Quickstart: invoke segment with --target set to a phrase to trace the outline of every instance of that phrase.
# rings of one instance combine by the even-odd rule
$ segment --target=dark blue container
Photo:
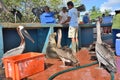
[[[116,55],[119,56],[120,56],[120,39],[116,39],[116,46],[115,47],[116,51]]]

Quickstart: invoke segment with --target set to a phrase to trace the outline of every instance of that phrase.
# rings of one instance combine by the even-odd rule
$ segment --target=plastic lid
[[[119,37],[120,37],[120,33],[117,33],[116,36]]]

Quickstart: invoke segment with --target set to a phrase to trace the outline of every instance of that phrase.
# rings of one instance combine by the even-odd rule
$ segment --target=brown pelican
[[[66,65],[75,66],[79,65],[79,63],[75,56],[74,55],[73,51],[69,48],[66,46],[65,46],[61,48],[57,47],[57,44],[55,38],[57,34],[56,33],[52,33],[50,36],[49,43],[50,41],[48,48],[47,49],[49,49],[55,53],[52,53],[52,54],[48,51],[50,50],[47,50],[47,55],[50,56],[56,55],[56,57],[61,59],[63,63],[63,66],[68,66]],[[61,39],[61,31],[59,28],[58,33],[58,39]],[[59,40],[60,42],[62,41],[60,40]],[[60,35],[60,36],[59,37],[59,35]],[[60,43],[59,44],[60,46]]]
[[[109,72],[116,72],[116,64],[113,53],[110,49],[108,49],[107,45],[106,45],[102,42],[101,35],[100,27],[100,23],[98,20],[96,24],[97,32],[97,39],[96,43],[95,48],[97,59],[99,63],[99,68],[101,65],[102,64],[103,64]]]
[[[8,57],[8,56],[14,56],[15,55],[21,54],[24,50],[25,49],[25,39],[24,39],[24,36],[26,37],[34,43],[34,41],[31,36],[29,35],[29,33],[26,31],[23,26],[19,26],[17,27],[17,31],[21,39],[21,42],[20,45],[18,47],[14,48],[6,52],[3,54],[3,58]],[[25,35],[23,36],[23,35]]]
[[[73,52],[72,49],[71,49],[66,46],[65,46],[61,48],[54,48],[53,50],[57,53],[58,57],[62,60],[63,64],[63,66],[78,66],[79,64],[79,62],[76,57],[75,57]]]
[[[47,58],[58,58],[58,57],[55,51],[53,50],[52,49],[52,48],[57,46],[56,40],[55,39],[56,33],[52,33],[49,37],[49,42],[46,50],[46,54]]]
[[[49,37],[49,42],[46,50],[46,54],[48,58],[58,58],[58,57],[55,51],[51,49],[54,47],[57,48],[55,47],[60,48],[61,48],[61,42],[62,34],[62,30],[60,29],[59,28],[57,32],[59,32],[57,33],[56,32],[51,34]],[[56,39],[55,38],[57,34],[57,41],[56,43]]]

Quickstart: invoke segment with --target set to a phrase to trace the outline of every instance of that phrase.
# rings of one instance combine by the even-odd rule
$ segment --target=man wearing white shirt
[[[63,6],[62,11],[60,11],[59,16],[59,23],[62,23],[66,21],[68,16],[67,8],[65,6],[64,8]]]
[[[72,49],[74,53],[76,53],[78,49],[78,12],[76,8],[74,8],[74,5],[72,1],[69,1],[67,4],[67,5],[69,9],[68,13],[68,17],[66,21],[63,23],[69,22],[69,27],[68,34],[68,38],[71,38],[72,42]]]

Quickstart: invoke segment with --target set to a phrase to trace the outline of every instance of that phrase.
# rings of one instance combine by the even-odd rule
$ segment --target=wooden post
[[[3,35],[2,32],[3,34],[2,30],[2,26],[0,24],[0,58],[2,58],[4,52],[3,49]]]

